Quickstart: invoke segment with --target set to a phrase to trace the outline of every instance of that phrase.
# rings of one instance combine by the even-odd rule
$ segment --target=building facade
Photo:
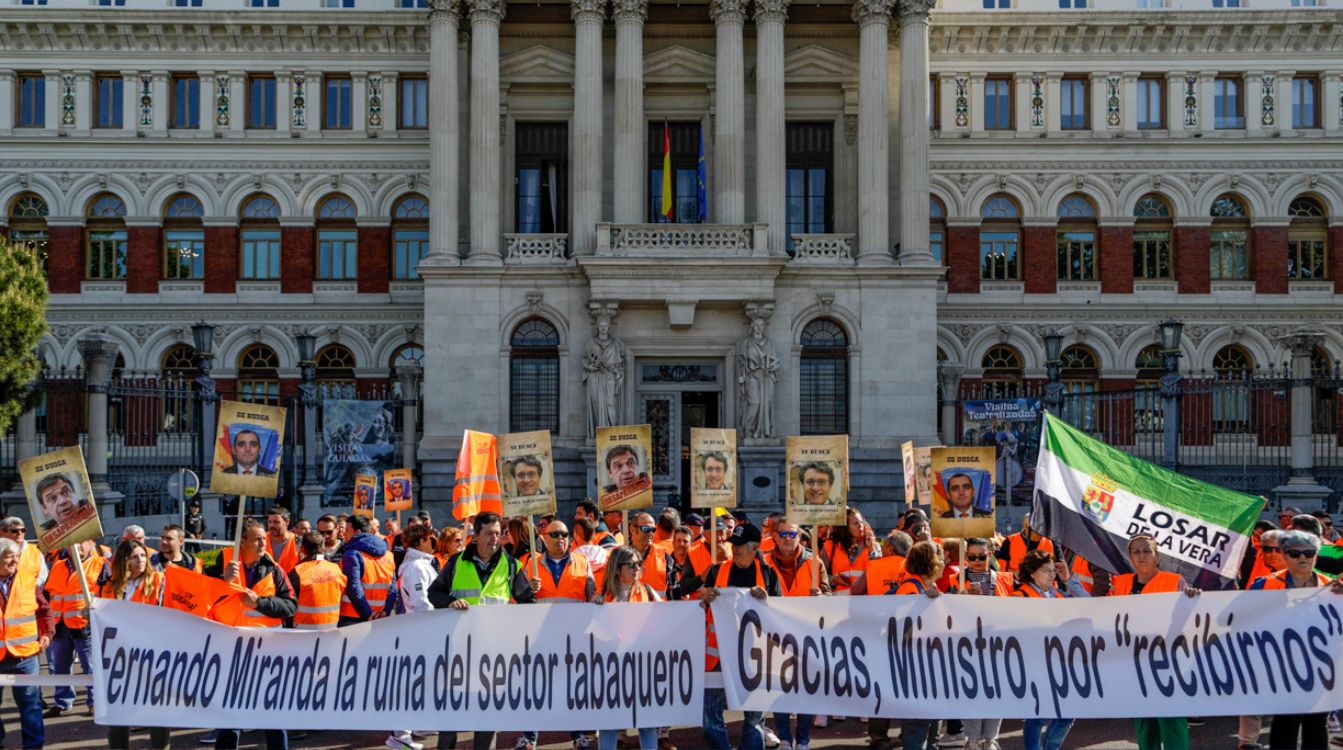
[[[1062,380],[1069,392],[1125,392],[1154,377],[1159,320],[1183,320],[1182,367],[1236,374],[1288,361],[1287,336],[1310,328],[1311,355],[1326,370],[1343,355],[1343,16],[1306,0],[950,0],[694,3],[577,0],[505,7],[499,0],[406,7],[410,0],[250,0],[244,8],[221,0],[22,1],[0,15],[0,197],[9,236],[45,247],[52,296],[43,355],[52,369],[80,365],[79,339],[94,330],[114,339],[122,371],[163,376],[191,371],[191,323],[215,323],[215,375],[225,396],[278,402],[297,393],[301,361],[296,334],[315,334],[317,380],[369,392],[392,383],[396,364],[422,363],[422,434],[417,455],[426,502],[446,508],[462,430],[552,430],[563,497],[591,495],[593,419],[654,425],[656,488],[668,500],[685,493],[684,447],[694,426],[738,427],[746,504],[778,503],[785,435],[850,433],[854,467],[852,496],[885,516],[899,497],[898,444],[956,438],[957,422],[938,402],[1034,394],[1046,377],[1045,333],[1063,333]],[[1209,418],[1236,422],[1235,403]]]

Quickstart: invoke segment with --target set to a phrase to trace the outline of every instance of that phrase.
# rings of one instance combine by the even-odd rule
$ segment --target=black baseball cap
[[[747,523],[742,523],[734,528],[731,536],[729,540],[733,545],[739,545],[753,543],[759,544],[762,540],[761,532],[758,528],[751,524]]]
[[[684,524],[688,526],[704,526],[705,522],[704,517],[697,513],[689,513],[684,520]]]

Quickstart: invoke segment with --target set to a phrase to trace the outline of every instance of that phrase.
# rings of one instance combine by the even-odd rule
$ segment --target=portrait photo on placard
[[[736,431],[732,429],[692,428],[690,437],[691,459],[691,508],[710,508],[717,507],[732,508],[737,506],[737,478]]]
[[[377,493],[377,478],[371,474],[358,474],[355,478],[353,505],[353,511],[355,515],[362,515],[370,518],[374,517],[374,504]]]
[[[49,552],[86,540],[102,538],[103,532],[81,448],[76,445],[23,460],[18,463],[20,478],[26,494],[32,519],[40,546],[44,551]]]
[[[521,516],[556,513],[553,466],[549,431],[530,431],[501,435],[498,439],[499,474],[503,496],[504,514],[510,516]]]
[[[274,498],[277,494],[285,425],[285,408],[223,400],[220,404],[209,492],[216,493]]]
[[[413,469],[393,469],[383,472],[383,486],[384,510],[389,513],[412,510],[413,506]]]
[[[994,447],[938,447],[931,450],[932,478],[931,529],[933,536],[945,538],[964,538],[992,536],[995,526]]]
[[[602,511],[638,509],[652,507],[653,502],[651,465],[651,429],[648,424],[598,428],[596,438],[597,480],[599,488],[598,503]]]
[[[786,449],[787,473],[787,515],[790,522],[806,525],[834,525],[846,523],[846,511],[848,484],[848,435],[831,436],[788,436]]]

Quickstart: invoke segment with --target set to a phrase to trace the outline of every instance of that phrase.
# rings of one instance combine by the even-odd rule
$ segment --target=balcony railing
[[[792,265],[853,265],[853,245],[856,235],[852,234],[791,234],[793,254]]]
[[[719,224],[597,224],[597,256],[677,256],[682,257],[767,256],[768,241],[766,224],[727,225]]]
[[[558,233],[556,234],[505,234],[506,262],[510,264],[529,265],[551,264],[565,261],[567,256],[568,234]]]

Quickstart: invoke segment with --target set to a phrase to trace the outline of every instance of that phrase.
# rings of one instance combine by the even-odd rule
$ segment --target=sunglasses
[[[988,554],[981,554],[979,555],[967,555],[966,558],[967,560],[972,562],[977,561],[984,561],[988,560]]]
[[[1317,556],[1317,552],[1313,550],[1306,550],[1294,549],[1292,550],[1283,550],[1283,554],[1293,559],[1298,559],[1305,558],[1309,559]]]
[[[570,533],[563,531],[552,531],[545,534],[552,539],[566,539],[570,538]]]
[[[795,538],[799,536],[800,532],[796,530],[787,530],[785,531],[776,531],[775,533],[781,538],[791,539]]]
[[[621,569],[639,569],[639,562],[627,562],[620,565]]]
[[[656,527],[655,525],[642,525],[637,527],[641,532],[647,534],[651,533],[655,531]]]
[[[1270,554],[1277,553],[1281,552],[1281,548],[1276,546],[1262,546],[1261,551],[1265,554]]]
[[[26,532],[26,528],[11,528],[3,531],[3,533],[10,534],[22,534]]]

